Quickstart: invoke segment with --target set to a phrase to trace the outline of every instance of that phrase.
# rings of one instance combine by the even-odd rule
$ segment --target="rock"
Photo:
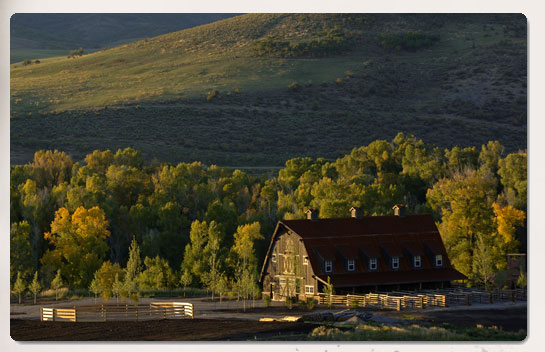
[[[360,318],[356,315],[353,316],[343,321],[335,323],[334,325],[337,326],[352,325],[356,325],[365,323],[365,320]]]

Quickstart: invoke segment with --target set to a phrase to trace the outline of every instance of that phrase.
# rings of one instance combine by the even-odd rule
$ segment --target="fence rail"
[[[193,304],[182,302],[152,302],[149,304],[110,304],[88,305],[80,305],[69,308],[65,307],[59,308],[42,307],[40,310],[41,321],[100,321],[123,320],[134,320],[167,319],[175,319],[194,318]]]
[[[474,289],[458,288],[454,289],[423,290],[417,291],[399,291],[359,294],[335,295],[328,296],[327,294],[321,293],[315,296],[319,304],[345,305],[346,306],[356,305],[360,307],[366,307],[401,310],[404,309],[423,309],[427,307],[443,307],[459,305],[484,304],[490,304],[496,302],[519,301],[523,301],[527,300],[527,291],[523,289],[486,291]]]

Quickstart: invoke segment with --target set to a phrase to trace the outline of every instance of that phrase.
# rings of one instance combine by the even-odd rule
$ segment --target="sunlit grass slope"
[[[526,148],[526,24],[523,15],[381,15],[347,14],[248,14],[193,28],[139,41],[75,58],[61,58],[24,66],[19,63],[11,66],[11,109],[12,155],[22,162],[35,148],[58,147],[79,155],[111,143],[132,144],[150,157],[172,156],[173,161],[201,157],[209,162],[277,165],[290,156],[315,154],[330,157],[378,138],[391,138],[402,129],[441,146],[474,145],[496,138],[510,149]],[[105,139],[110,132],[98,126],[124,126],[124,141]],[[149,134],[141,134],[127,127],[137,124]],[[81,119],[89,121],[91,130],[81,130]],[[198,132],[209,135],[213,140],[195,138]],[[290,142],[279,145],[278,138],[288,138]],[[231,131],[229,126],[240,126],[243,130]],[[265,129],[263,123],[272,125]]]

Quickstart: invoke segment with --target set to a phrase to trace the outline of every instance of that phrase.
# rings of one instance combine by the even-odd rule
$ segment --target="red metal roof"
[[[467,279],[464,275],[452,268],[433,218],[430,214],[402,216],[368,216],[360,218],[341,218],[309,220],[284,220],[279,222],[269,248],[270,253],[276,235],[286,230],[293,232],[300,236],[306,249],[313,272],[325,281],[329,275],[334,285],[352,286],[417,282],[445,281]],[[345,263],[345,259],[355,259],[355,271],[348,273]],[[414,262],[406,250],[412,255],[421,255],[421,268],[414,268]],[[443,254],[443,266],[438,269],[435,265],[435,254]],[[369,262],[370,258],[377,258],[377,271],[369,271]],[[324,260],[332,260],[333,272],[325,273]],[[391,267],[391,258],[394,256],[400,257],[398,270]],[[264,274],[265,267],[264,263],[260,281]]]
[[[351,273],[334,275],[329,275],[332,283],[334,287],[353,287],[392,284],[403,284],[423,282],[435,282],[457,280],[467,279],[465,276],[453,268],[441,268],[439,269],[429,269],[405,271],[371,272],[352,274]],[[326,282],[328,275],[316,275]]]
[[[335,249],[330,246],[314,246],[316,247],[312,247],[313,251],[319,255],[322,259],[323,260],[330,260],[335,259],[336,256]]]
[[[379,244],[381,248],[386,251],[387,254],[392,257],[395,256],[399,257],[402,256],[403,252],[402,247],[398,245],[400,244],[395,244],[392,242],[383,242]]]
[[[359,255],[359,251],[357,247],[348,245],[335,245],[336,248],[341,254],[345,259],[356,259]]]
[[[316,238],[336,236],[350,236],[373,235],[396,234],[425,233],[429,232],[434,233],[439,233],[431,214],[419,214],[417,215],[408,215],[403,217],[395,216],[365,216],[360,219],[352,218],[341,218],[319,219],[314,221],[304,220],[283,220],[280,222],[303,238]]]

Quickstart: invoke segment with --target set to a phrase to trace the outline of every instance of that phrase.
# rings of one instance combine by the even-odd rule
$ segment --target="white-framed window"
[[[303,265],[308,265],[308,262],[309,260],[307,256],[306,255],[303,259]]]
[[[325,272],[332,272],[333,267],[332,265],[332,261],[330,260],[326,260],[325,263]]]
[[[414,267],[417,268],[421,267],[421,256],[417,255],[415,256],[414,257]]]
[[[310,285],[305,285],[305,294],[314,294],[314,286]]]
[[[439,254],[435,256],[435,260],[436,266],[442,266],[443,264],[443,258],[441,254]]]
[[[271,262],[274,263],[276,263],[277,259],[276,261],[276,254],[272,254],[271,258]]]
[[[394,269],[398,269],[399,267],[399,257],[392,257],[392,268]]]
[[[369,262],[369,266],[370,270],[376,270],[377,268],[377,258],[370,258]]]
[[[355,271],[355,260],[353,259],[348,259],[347,264],[347,270],[350,271]]]

